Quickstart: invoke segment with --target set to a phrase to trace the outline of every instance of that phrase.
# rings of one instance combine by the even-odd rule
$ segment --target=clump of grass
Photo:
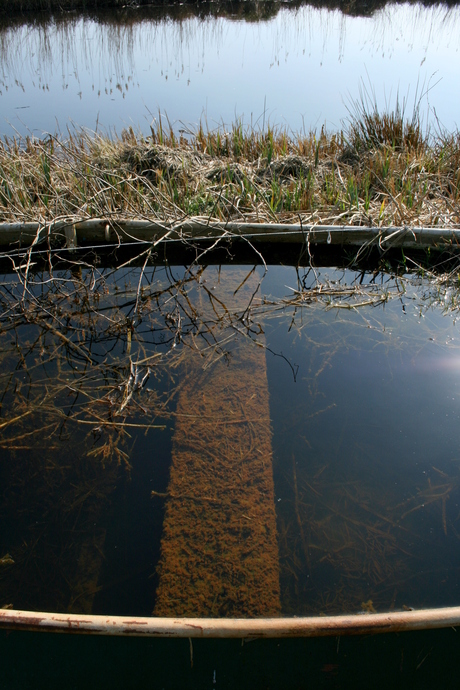
[[[421,135],[420,124],[405,125],[403,110],[384,115],[374,112],[352,122],[348,130],[332,134],[325,132],[296,135],[272,128],[258,130],[244,127],[240,121],[229,128],[208,129],[203,124],[189,136],[178,135],[170,124],[160,119],[148,137],[137,133],[131,128],[112,138],[80,130],[69,131],[66,138],[46,138],[4,139],[0,144],[0,221],[51,221],[58,218],[81,220],[96,217],[111,219],[145,218],[174,221],[199,216],[221,221],[284,222],[373,225],[435,225],[454,226],[460,224],[460,133],[439,133],[429,139]]]
[[[395,107],[390,110],[380,111],[374,93],[370,93],[366,87],[361,86],[359,99],[352,101],[348,109],[349,115],[348,139],[351,146],[358,152],[367,151],[388,146],[398,151],[421,151],[427,145],[428,133],[423,131],[423,125],[420,110],[420,99],[416,99],[411,115],[407,117],[407,98],[400,99],[397,95]]]

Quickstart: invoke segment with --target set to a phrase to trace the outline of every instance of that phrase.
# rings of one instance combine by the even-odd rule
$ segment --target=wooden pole
[[[33,631],[146,637],[193,638],[288,638],[369,634],[452,627],[460,626],[460,607],[370,614],[289,618],[232,619],[192,618],[166,618],[65,614],[12,610],[0,610],[0,628]]]
[[[318,225],[255,223],[234,223],[208,222],[204,219],[194,219],[176,223],[141,220],[120,220],[96,218],[77,222],[71,221],[58,221],[42,225],[38,223],[0,223],[0,247],[9,249],[24,248],[47,242],[72,248],[80,244],[97,243],[117,244],[137,241],[157,244],[162,242],[184,240],[214,240],[219,237],[268,242],[304,243],[341,246],[362,246],[368,243],[386,249],[393,247],[418,248],[428,247],[447,248],[460,248],[460,228],[398,227],[324,226]]]

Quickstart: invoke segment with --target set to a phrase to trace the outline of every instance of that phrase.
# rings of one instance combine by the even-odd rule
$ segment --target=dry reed
[[[452,134],[424,135],[417,118],[407,122],[400,111],[388,114],[364,111],[352,119],[346,131],[333,134],[290,135],[280,130],[254,131],[238,123],[229,129],[208,130],[202,126],[190,136],[177,136],[171,126],[164,127],[161,120],[150,136],[137,135],[131,127],[115,139],[77,129],[68,133],[67,139],[47,138],[4,139],[0,146],[0,221],[39,221],[46,223],[56,219],[83,220],[96,217],[115,219],[185,220],[198,217],[221,221],[288,222],[382,226],[403,226],[407,225],[457,227],[460,222],[460,137],[458,132]]]

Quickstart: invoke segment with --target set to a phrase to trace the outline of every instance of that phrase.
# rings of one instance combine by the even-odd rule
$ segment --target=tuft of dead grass
[[[112,138],[80,130],[69,131],[65,140],[50,136],[45,138],[5,139],[0,143],[0,222],[38,221],[45,223],[61,218],[81,220],[97,217],[119,219],[183,220],[199,216],[221,221],[274,222],[293,222],[385,226],[416,225],[454,227],[460,223],[460,133],[439,133],[435,136],[423,135],[420,121],[414,117],[408,122],[401,107],[393,112],[381,114],[374,110],[357,115],[342,132],[296,135],[270,128],[264,131],[249,129],[238,123],[229,128],[208,129],[202,125],[189,136],[178,136],[171,126],[164,128],[162,122],[145,137],[131,128]]]
[[[366,89],[361,89],[361,94],[359,99],[352,102],[349,111],[350,115],[349,119],[348,138],[353,149],[359,152],[381,148],[389,145],[396,151],[418,152],[422,153],[426,148],[428,141],[428,131],[424,133],[420,110],[420,101],[416,102],[410,117],[406,117],[407,102],[397,97],[394,109],[380,112],[375,97],[369,94]]]

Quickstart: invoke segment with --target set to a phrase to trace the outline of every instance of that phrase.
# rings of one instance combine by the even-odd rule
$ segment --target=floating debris
[[[9,553],[5,554],[1,559],[0,557],[0,566],[14,565],[15,562]]]

